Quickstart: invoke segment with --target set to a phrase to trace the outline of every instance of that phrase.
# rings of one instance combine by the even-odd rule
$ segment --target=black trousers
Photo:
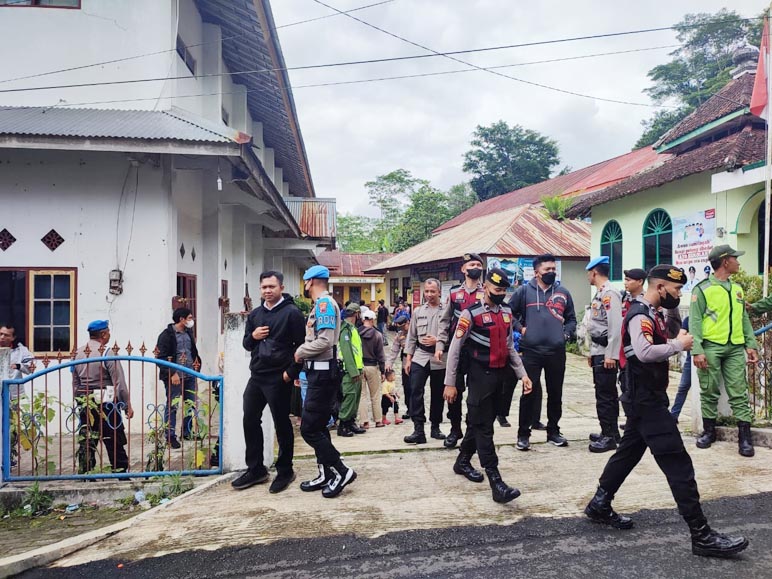
[[[306,370],[308,385],[302,415],[301,434],[306,443],[314,449],[318,463],[328,467],[333,466],[340,460],[340,454],[333,444],[327,426],[340,390],[340,380],[335,378],[330,370]]]
[[[543,370],[547,394],[547,434],[559,432],[559,422],[562,416],[562,395],[566,363],[566,357],[565,350],[549,354],[538,354],[531,351],[523,351],[522,361],[528,376],[532,382],[534,388],[530,394],[521,396],[520,400],[518,436],[530,436],[532,426],[539,421],[542,397],[541,375]]]
[[[506,382],[498,402],[497,411],[497,416],[508,417],[511,411],[511,407],[517,383],[517,379],[512,370],[510,368],[510,375]]]
[[[604,355],[592,356],[592,368],[596,399],[596,407],[602,435],[614,437],[619,435],[618,423],[619,413],[619,404],[617,386],[617,368],[608,369],[603,366],[604,360]]]
[[[382,394],[381,406],[383,417],[385,418],[390,408],[394,408],[394,416],[396,420],[399,412],[399,404],[396,400],[392,403],[390,399],[386,396]]]
[[[482,468],[497,468],[498,460],[493,440],[494,428],[494,422],[498,412],[500,398],[508,378],[509,372],[508,368],[501,368],[493,369],[475,362],[471,362],[468,374],[467,415],[467,428],[460,449],[462,453],[469,454],[478,453]]]
[[[670,414],[667,406],[630,409],[625,403],[625,412],[627,416],[627,424],[618,448],[609,460],[600,478],[599,485],[611,495],[615,495],[627,477],[641,459],[648,447],[658,465],[666,477],[680,514],[686,518],[700,513],[699,495],[692,461],[684,446],[676,423]],[[635,417],[630,410],[637,410]]]
[[[463,395],[466,388],[466,378],[468,373],[469,361],[468,353],[462,349],[461,357],[457,371],[456,381],[457,396],[453,403],[448,403],[447,419],[451,422],[451,428],[460,432],[462,419]]]
[[[404,368],[405,359],[406,357],[404,353],[401,355],[402,369],[401,376],[402,380],[403,390],[404,395],[403,398],[406,408],[406,412],[409,416],[410,412],[410,403],[412,392],[411,383],[411,379],[409,375],[405,373]]]
[[[100,437],[104,445],[112,471],[128,471],[129,465],[129,459],[125,449],[127,442],[122,414],[124,403],[109,403],[99,404],[91,400],[87,407],[85,403],[79,406],[79,416],[80,424],[78,432],[79,447],[78,451],[79,475],[92,471],[96,468],[96,460]]]
[[[444,405],[443,397],[445,369],[431,370],[431,363],[423,366],[413,363],[410,367],[410,373],[411,395],[409,407],[411,420],[417,424],[425,424],[426,418],[424,396],[426,381],[430,381],[430,408],[429,419],[433,427],[441,424]]]
[[[279,451],[276,467],[278,473],[289,473],[292,469],[294,450],[294,431],[289,417],[293,384],[283,382],[281,372],[253,375],[248,382],[243,397],[243,426],[246,445],[245,459],[248,470],[254,474],[261,475],[267,471],[263,462],[264,440],[262,425],[262,416],[266,405],[270,408],[275,428]]]

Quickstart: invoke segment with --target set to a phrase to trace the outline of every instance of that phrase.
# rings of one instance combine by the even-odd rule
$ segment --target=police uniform
[[[669,368],[667,359],[684,350],[683,344],[674,338],[680,332],[681,322],[677,307],[669,311],[666,318],[644,297],[639,297],[631,305],[623,323],[622,339],[626,361],[627,391],[621,396],[627,419],[627,424],[618,448],[607,464],[600,478],[598,492],[584,511],[591,519],[619,528],[629,528],[633,526],[630,518],[617,515],[611,507],[611,501],[627,477],[639,462],[648,448],[666,477],[679,511],[691,528],[695,554],[702,554],[697,549],[715,550],[721,541],[732,542],[730,538],[721,536],[711,530],[702,512],[692,462],[684,446],[677,424],[670,414],[667,393]],[[663,280],[684,285],[687,276],[682,269],[669,265],[658,265],[649,272],[649,280]],[[746,540],[734,540],[734,548],[738,548]]]
[[[622,322],[621,309],[621,295],[607,280],[595,294],[591,303],[592,314],[589,322],[588,331],[592,342],[590,351],[598,419],[601,427],[601,434],[598,441],[590,444],[590,451],[603,452],[615,448],[615,441],[619,439],[619,430],[618,426],[619,408],[617,385],[617,367],[608,369],[603,363],[607,359],[619,360]],[[610,261],[606,255],[591,261],[585,269],[589,271],[601,264],[606,264]]]
[[[482,300],[484,293],[482,284],[477,282],[475,288],[469,288],[465,283],[452,287],[441,317],[437,348],[446,351],[455,332],[462,312]],[[458,393],[455,401],[448,404],[448,411],[447,416],[451,423],[451,430],[443,445],[452,449],[463,436],[461,428],[463,393],[465,389],[465,379],[467,372],[468,361],[466,353],[462,351],[455,384]],[[483,263],[481,256],[475,253],[467,253],[462,257],[464,264],[474,260]]]
[[[341,372],[338,365],[337,352],[341,322],[339,306],[326,289],[318,296],[307,321],[305,342],[295,351],[295,357],[302,360],[308,383],[308,387],[303,407],[300,432],[305,442],[315,450],[319,472],[318,478],[300,484],[303,491],[323,490],[324,496],[337,496],[341,489],[356,478],[356,473],[341,461],[340,454],[333,444],[327,425],[334,408],[341,386]],[[329,271],[326,267],[317,265],[310,268],[304,273],[304,281],[329,278]]]
[[[486,298],[461,312],[448,354],[445,384],[451,386],[457,384],[458,370],[463,348],[467,347],[468,363],[467,430],[460,447],[459,456],[453,470],[475,482],[482,482],[482,475],[471,467],[470,458],[476,451],[489,479],[495,502],[508,502],[520,495],[519,490],[508,487],[501,479],[498,469],[498,461],[493,440],[494,422],[498,412],[498,401],[508,379],[508,366],[513,369],[519,380],[527,376],[519,355],[515,350],[512,335],[512,314],[509,306],[492,304]],[[506,272],[497,267],[488,272],[487,281],[496,286],[504,288],[510,286]]]
[[[633,296],[629,291],[625,291],[622,300],[621,314],[623,321],[630,307],[636,300],[637,296]],[[638,268],[634,268],[632,269],[623,271],[625,277],[628,278],[640,281],[645,281],[647,274],[645,270]],[[619,359],[620,369],[618,379],[621,392],[624,393],[626,389],[624,367],[625,363],[624,354],[621,350]]]

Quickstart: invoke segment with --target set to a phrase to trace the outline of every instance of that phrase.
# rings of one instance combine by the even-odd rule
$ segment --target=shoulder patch
[[[698,298],[698,296],[697,295],[693,293],[691,297],[691,302],[697,302]]]
[[[326,329],[335,329],[338,322],[334,307],[330,302],[329,298],[325,297],[318,300],[315,307],[315,321],[317,330]]]
[[[468,331],[471,324],[470,320],[464,317],[461,317],[458,322],[456,333],[456,337],[459,338],[463,337]]]
[[[609,310],[611,306],[611,297],[608,295],[604,295],[602,298],[602,302],[605,309]]]

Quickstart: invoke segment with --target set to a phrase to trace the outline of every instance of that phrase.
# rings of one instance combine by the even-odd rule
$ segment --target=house
[[[383,275],[368,273],[364,270],[396,255],[388,253],[373,254],[359,253],[346,253],[335,250],[329,250],[317,255],[317,261],[330,269],[330,289],[336,302],[342,307],[348,301],[359,303],[363,299],[371,309],[377,308],[377,302],[381,299],[387,300],[389,296]],[[394,287],[390,294],[394,294]]]
[[[204,371],[215,373],[225,312],[249,309],[259,298],[259,273],[267,268],[284,271],[288,293],[300,293],[300,274],[326,248],[335,246],[335,201],[316,198],[291,90],[268,0],[205,0],[106,2],[98,0],[49,0],[41,5],[0,0],[1,48],[15,57],[5,60],[0,81],[0,188],[3,210],[0,216],[0,319],[16,326],[18,336],[39,356],[67,354],[84,339],[89,320],[108,318],[117,344],[154,347],[157,334],[171,321],[172,306],[184,304],[193,309]]]
[[[758,49],[747,46],[735,52],[733,78],[726,86],[661,138],[654,148],[663,161],[610,187],[582,195],[570,210],[571,215],[592,218],[592,253],[611,256],[612,280],[621,281],[623,268],[642,267],[647,269],[658,263],[672,263],[688,270],[689,282],[684,288],[687,292],[710,272],[707,255],[715,244],[728,244],[747,253],[740,260],[745,270],[755,274],[763,272],[764,222],[764,178],[765,136],[764,121],[750,114],[749,105],[754,82]]]

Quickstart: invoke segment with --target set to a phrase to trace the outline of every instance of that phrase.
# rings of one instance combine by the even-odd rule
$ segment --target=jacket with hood
[[[303,315],[294,302],[293,298],[288,294],[283,294],[284,299],[270,310],[261,305],[253,310],[247,317],[243,346],[246,350],[251,352],[250,370],[253,376],[268,373],[286,371],[291,378],[298,378],[300,366],[294,363],[294,353],[299,346],[304,343],[306,324]],[[252,335],[253,331],[260,326],[269,326],[269,336],[262,340],[255,340]]]
[[[385,371],[385,361],[386,361],[382,335],[375,327],[363,326],[358,329],[362,342],[362,357],[365,366],[373,366],[377,365],[382,373]]]
[[[565,342],[575,334],[577,322],[572,297],[566,288],[555,284],[543,291],[537,281],[534,277],[527,285],[519,287],[509,303],[515,320],[514,329],[522,333],[523,326],[527,329],[520,342],[522,352],[530,351],[537,354],[552,354],[565,349]]]

